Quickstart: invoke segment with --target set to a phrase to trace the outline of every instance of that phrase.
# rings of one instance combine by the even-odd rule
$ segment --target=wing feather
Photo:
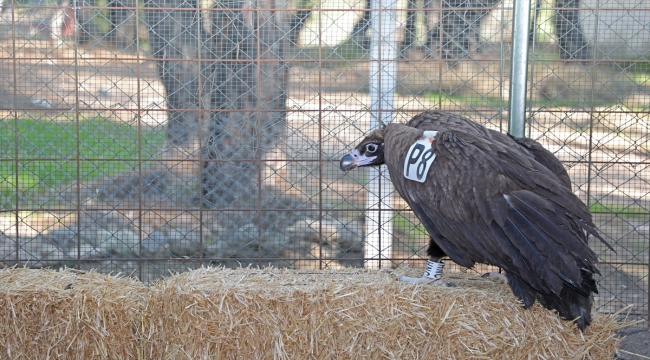
[[[491,143],[489,138],[497,135],[484,133],[472,128],[466,129],[470,136],[457,129],[431,128],[427,122],[421,122],[426,127],[417,129],[401,125],[389,125],[385,132],[386,161],[395,187],[411,207],[429,233],[437,232],[436,242],[451,259],[463,266],[471,266],[476,262],[487,263],[503,267],[506,271],[515,273],[530,286],[543,293],[559,294],[564,283],[581,290],[581,272],[575,259],[586,259],[585,270],[596,271],[596,257],[586,244],[583,228],[587,233],[595,230],[586,206],[574,205],[578,198],[548,170],[520,147],[507,148],[499,143]],[[438,134],[432,146],[437,155],[424,183],[418,183],[405,179],[401,173],[408,148],[421,135],[423,130],[437,130]]]

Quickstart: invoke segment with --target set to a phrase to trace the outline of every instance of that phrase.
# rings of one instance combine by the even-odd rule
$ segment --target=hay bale
[[[51,358],[80,359],[100,358],[111,359],[138,358],[141,351],[137,330],[141,322],[141,307],[147,303],[148,288],[136,280],[105,275],[92,272],[37,270],[22,268],[0,269],[0,356],[15,359],[47,359]]]
[[[454,275],[445,280],[455,282],[459,287],[445,288],[396,282],[394,274],[356,270],[339,271],[243,270],[200,269],[168,278],[153,284],[141,331],[144,341],[144,353],[147,358],[244,358],[267,359],[320,358],[420,358],[426,359],[449,358],[577,358],[612,359],[618,342],[613,331],[623,326],[612,317],[595,313],[592,325],[582,335],[577,327],[538,305],[525,311],[506,286],[474,276]]]

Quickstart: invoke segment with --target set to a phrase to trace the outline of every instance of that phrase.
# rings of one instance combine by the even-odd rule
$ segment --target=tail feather
[[[593,302],[593,297],[591,294],[586,297],[581,294],[570,287],[566,286],[562,290],[559,297],[554,295],[550,295],[538,294],[537,298],[544,307],[552,310],[556,310],[562,319],[571,320],[577,319],[576,324],[583,332],[587,326],[591,323],[591,309]]]
[[[529,308],[534,303],[535,299],[539,301],[541,305],[550,310],[555,310],[563,319],[570,320],[576,320],[576,324],[582,332],[591,322],[591,310],[593,303],[593,297],[592,293],[598,293],[596,283],[593,277],[593,273],[587,270],[581,270],[582,281],[578,287],[574,284],[564,284],[559,295],[550,293],[546,294],[538,291],[533,288],[518,276],[507,272],[508,282],[513,292],[523,304],[525,308]]]
[[[521,301],[526,309],[533,305],[535,301],[535,295],[536,291],[522,279],[518,276],[513,274],[514,273],[507,272],[508,283],[516,297]]]

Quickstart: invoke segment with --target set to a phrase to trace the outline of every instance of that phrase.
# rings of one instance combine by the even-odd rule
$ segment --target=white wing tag
[[[431,145],[438,131],[425,131],[422,138],[414,143],[409,149],[404,164],[404,177],[411,180],[423,183],[426,179],[428,171],[436,156]]]

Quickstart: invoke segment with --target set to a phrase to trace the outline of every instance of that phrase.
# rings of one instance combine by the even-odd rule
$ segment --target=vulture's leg
[[[493,272],[490,272],[483,274],[481,277],[490,279],[502,282],[502,283],[506,284],[508,283],[507,278],[507,276],[503,273]]]
[[[402,281],[414,283],[423,283],[432,284],[436,286],[450,287],[454,287],[455,284],[442,281],[441,278],[444,266],[442,259],[446,255],[442,249],[432,240],[431,238],[427,252],[430,258],[427,263],[426,269],[423,276],[420,278],[415,278],[404,276],[399,276],[398,281]]]

